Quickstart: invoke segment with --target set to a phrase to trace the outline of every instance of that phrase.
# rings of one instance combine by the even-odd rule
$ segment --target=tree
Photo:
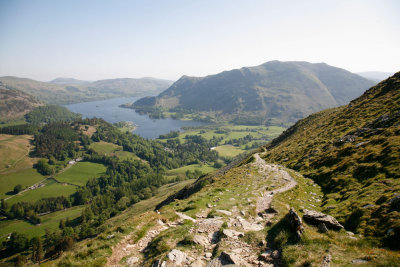
[[[15,186],[13,190],[14,194],[17,194],[22,191],[23,188],[21,184],[19,184]]]
[[[40,264],[40,262],[43,258],[43,245],[41,240],[40,237],[35,237],[31,239],[32,253],[32,261]]]
[[[15,232],[13,232],[10,237],[10,239],[8,243],[7,244],[10,249],[14,252],[19,252],[24,250],[28,245],[28,239],[26,235]]]
[[[49,165],[45,159],[40,159],[34,166],[37,170],[40,173],[44,175],[49,175],[53,174],[53,170],[50,165]]]

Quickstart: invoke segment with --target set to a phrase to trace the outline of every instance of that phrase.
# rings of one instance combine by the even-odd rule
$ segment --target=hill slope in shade
[[[367,89],[372,86],[374,82],[342,69],[330,66],[323,63],[313,64],[306,62],[288,62],[273,61],[254,67],[246,67],[204,77],[193,77],[183,76],[169,88],[156,97],[149,97],[141,99],[134,103],[134,107],[138,108],[151,106],[156,107],[172,108],[179,107],[186,109],[192,109],[196,111],[216,111],[226,115],[231,114],[244,116],[249,115],[261,116],[268,120],[279,122],[291,123],[312,113],[320,110],[346,104],[352,99],[359,96]]]
[[[387,245],[399,247],[400,229],[400,91],[400,71],[393,76],[373,87],[346,106],[323,111],[312,115],[298,122],[267,146],[267,152],[264,158],[268,161],[281,163],[290,168],[294,169],[311,178],[321,186],[326,195],[322,206],[325,211],[337,217],[347,229],[367,235],[383,238]]]
[[[10,119],[20,117],[33,110],[35,107],[43,105],[43,103],[39,101],[34,97],[21,91],[17,90],[7,89],[0,81],[0,119]]]
[[[134,97],[150,95],[154,95],[159,93],[169,87],[172,83],[171,81],[154,79],[154,78],[133,79],[129,78],[103,80],[81,84],[74,82],[71,84],[66,84],[62,82],[57,84],[37,81],[29,79],[7,76],[0,78],[0,82],[9,89],[16,89],[32,95],[38,99],[50,104],[66,104],[91,101],[111,98],[124,97]]]

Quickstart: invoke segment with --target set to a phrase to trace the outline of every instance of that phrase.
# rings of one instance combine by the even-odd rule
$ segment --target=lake
[[[91,118],[93,117],[102,118],[108,122],[113,123],[123,121],[132,121],[138,127],[132,132],[146,138],[155,139],[161,134],[165,134],[171,131],[180,131],[181,127],[190,126],[196,126],[207,125],[208,123],[193,121],[189,121],[175,120],[170,118],[160,119],[152,119],[145,115],[140,115],[134,109],[122,108],[118,106],[127,103],[131,103],[139,99],[138,97],[132,98],[117,98],[105,100],[80,103],[75,104],[65,105],[70,111],[82,114],[83,118]]]

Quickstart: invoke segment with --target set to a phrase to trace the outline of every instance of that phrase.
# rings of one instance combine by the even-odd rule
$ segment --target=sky
[[[400,70],[400,1],[396,0],[280,0],[276,1],[260,0],[144,0],[140,1],[66,0],[0,0],[0,76],[10,75],[48,81],[58,77],[70,77],[87,80],[128,77],[132,78],[149,77],[176,80],[183,75],[194,76],[203,76],[246,66],[255,66],[271,60],[322,62],[354,72],[369,71],[379,71],[396,72]]]

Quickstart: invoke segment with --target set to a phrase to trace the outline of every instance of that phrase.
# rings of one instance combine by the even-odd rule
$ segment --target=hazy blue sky
[[[355,72],[373,70],[396,72],[400,70],[400,1],[336,0],[329,1],[297,0],[290,1],[222,0],[104,1],[64,0],[0,0],[0,76],[11,75],[42,80],[49,80],[60,76],[91,80],[106,78],[149,76],[177,80],[181,75],[202,76],[244,66],[253,66],[272,60],[301,60],[313,62],[323,62]]]

